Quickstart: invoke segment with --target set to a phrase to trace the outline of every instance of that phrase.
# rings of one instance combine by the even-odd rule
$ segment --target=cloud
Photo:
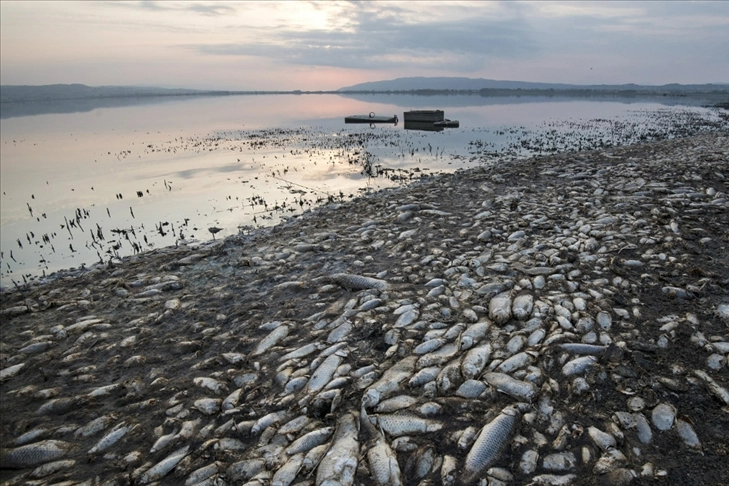
[[[141,9],[149,11],[158,12],[166,11],[171,12],[190,12],[200,14],[207,16],[222,16],[235,14],[237,10],[229,4],[223,3],[215,3],[207,2],[203,3],[195,2],[184,2],[180,3],[170,2],[160,2],[151,1],[131,2],[110,2],[106,5],[120,6],[130,8]]]
[[[527,22],[518,16],[507,18],[495,18],[479,15],[461,19],[443,20],[433,17],[424,22],[408,22],[409,14],[396,6],[388,5],[386,9],[377,9],[378,4],[355,4],[343,26],[327,29],[300,30],[283,25],[274,31],[257,30],[256,41],[243,42],[200,44],[185,46],[206,55],[257,56],[274,59],[281,63],[365,69],[405,68],[412,65],[439,64],[429,66],[436,69],[445,68],[466,71],[482,68],[492,58],[530,58],[538,52],[538,45]]]
[[[2,81],[18,84],[49,84],[60,81],[93,84],[158,84],[226,89],[287,89],[328,89],[370,80],[410,76],[462,76],[539,81],[600,83],[606,81],[643,83],[725,81],[729,75],[729,2],[598,2],[432,1],[295,1],[127,1],[103,2],[1,2]]]

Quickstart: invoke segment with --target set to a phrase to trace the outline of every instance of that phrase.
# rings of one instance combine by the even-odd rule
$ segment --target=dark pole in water
[[[213,235],[213,239],[215,239],[215,236],[218,232],[222,231],[222,228],[215,227],[211,227],[207,230]]]

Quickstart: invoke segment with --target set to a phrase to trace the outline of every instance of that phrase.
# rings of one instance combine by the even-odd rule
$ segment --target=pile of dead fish
[[[1,484],[107,485],[148,484],[223,485],[458,485],[679,484],[689,468],[707,485],[729,474],[729,266],[728,137],[719,134],[593,153],[567,154],[500,167],[461,172],[319,210],[256,235],[133,256],[116,268],[96,267],[89,272],[2,296]]]

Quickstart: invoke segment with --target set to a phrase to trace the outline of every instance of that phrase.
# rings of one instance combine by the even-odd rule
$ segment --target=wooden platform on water
[[[437,122],[442,121],[445,119],[443,110],[413,110],[404,112],[404,122]]]
[[[368,115],[354,115],[345,117],[345,123],[389,123],[398,124],[398,117],[394,115],[390,117],[386,116],[376,116],[373,111]]]

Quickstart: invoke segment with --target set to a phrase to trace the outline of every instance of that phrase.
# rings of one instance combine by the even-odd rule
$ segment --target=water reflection
[[[435,126],[433,122],[421,121],[412,121],[406,120],[403,125],[405,130],[417,130],[424,131],[439,132],[445,129],[442,127]]]
[[[100,98],[34,101],[12,102],[6,102],[0,103],[0,119],[50,114],[65,114],[89,112],[95,110],[107,108],[115,108],[178,102],[185,99],[198,98],[191,96],[147,96],[133,97]]]
[[[463,128],[440,131],[414,131],[405,126],[343,126],[342,117],[350,113],[399,113],[412,107],[333,95],[307,96],[279,95],[177,100],[173,102],[75,113],[16,117],[4,121],[0,142],[2,162],[0,212],[0,283],[6,287],[59,269],[115,260],[126,255],[196,239],[211,239],[210,227],[222,228],[217,238],[238,232],[240,228],[268,225],[326,202],[343,200],[377,189],[403,184],[424,175],[540,153],[594,148],[728,127],[715,110],[666,108],[650,102],[637,105],[585,102],[500,104],[450,107],[447,117],[461,120]]]
[[[571,96],[563,92],[556,92],[552,94],[520,94],[517,90],[508,93],[498,92],[475,92],[470,94],[458,93],[445,94],[437,92],[431,94],[399,93],[341,93],[337,95],[367,103],[387,104],[416,109],[466,107],[541,103],[582,102],[633,104],[653,103],[666,106],[713,106],[718,103],[726,101],[726,93],[693,93],[689,95],[624,93],[587,93],[583,92]]]

